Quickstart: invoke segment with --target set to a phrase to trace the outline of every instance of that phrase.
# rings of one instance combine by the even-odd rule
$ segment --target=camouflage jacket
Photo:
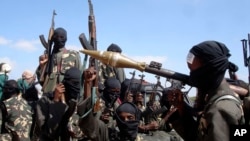
[[[117,78],[120,82],[121,83],[125,80],[126,76],[123,68],[117,68],[106,65],[100,62],[99,62],[98,66],[99,70],[99,75],[98,75],[100,83],[104,84],[104,82],[107,78],[112,77],[113,77]]]
[[[39,82],[42,83],[43,83],[43,91],[44,93],[51,92],[54,90],[56,83],[58,83],[62,81],[63,80],[65,71],[69,69],[71,67],[75,67],[81,70],[81,61],[79,52],[72,50],[67,50],[66,48],[62,48],[59,52],[52,55],[52,71],[48,78],[44,78],[44,82]],[[39,81],[40,81],[43,76],[41,76],[46,69],[42,68],[39,66],[36,71],[37,76]]]
[[[209,141],[229,141],[230,133],[230,125],[239,125],[244,123],[244,120],[242,106],[239,98],[235,97],[234,92],[230,89],[227,82],[223,81],[218,88],[208,93],[213,97],[209,97],[204,109],[203,113],[200,118],[198,116],[198,120],[194,120],[193,116],[191,109],[190,110],[186,104],[185,106],[185,110],[183,115],[177,119],[171,122],[172,126],[181,137],[185,140]],[[219,99],[224,96],[234,97],[235,98],[225,98]],[[197,133],[198,130],[198,135]]]
[[[31,108],[28,104],[21,96],[21,94],[17,95],[19,96],[11,97],[11,98],[4,101],[3,102],[6,108],[6,111],[7,115],[5,115],[3,114],[1,118],[5,118],[4,124],[4,126],[0,126],[6,129],[5,133],[1,133],[0,136],[0,140],[4,141],[6,140],[11,141],[9,140],[22,141],[30,141],[30,133],[32,121],[32,115]],[[0,119],[1,121],[4,119]]]

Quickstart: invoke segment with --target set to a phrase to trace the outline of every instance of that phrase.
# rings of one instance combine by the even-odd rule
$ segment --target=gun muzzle
[[[79,51],[85,54],[89,55],[94,58],[101,61],[103,63],[114,67],[127,68],[133,68],[141,71],[141,72],[145,70],[146,66],[146,63],[144,62],[138,62],[131,59],[121,54],[116,52],[106,51],[96,51],[88,50],[84,49]]]

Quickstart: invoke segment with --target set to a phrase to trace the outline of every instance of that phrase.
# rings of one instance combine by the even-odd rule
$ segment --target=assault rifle
[[[50,47],[49,46],[53,45],[52,44],[51,39],[54,32],[54,26],[55,24],[54,19],[55,15],[57,15],[54,9],[53,11],[52,20],[50,29],[49,32],[48,39],[47,43],[43,34],[39,35],[39,38],[42,44],[46,50]]]
[[[155,99],[157,95],[157,88],[160,87],[163,89],[163,85],[162,87],[160,80],[160,76],[156,75],[155,78],[156,76],[157,81],[153,88],[152,92],[149,99],[148,106],[152,106],[155,101]]]
[[[249,50],[250,52],[250,34],[248,34],[248,40],[244,39],[240,41],[242,41],[243,52],[244,62],[245,67],[248,67],[248,74],[249,72],[248,79],[248,85],[250,84],[250,56],[248,56],[247,42],[248,42]],[[248,87],[248,92],[250,92],[250,91],[249,85]]]
[[[160,76],[156,75],[155,78],[156,76],[157,81],[155,85],[153,87],[151,95],[150,93],[149,101],[145,104],[146,108],[146,109],[142,114],[142,115],[145,119],[145,123],[148,124],[150,122],[150,118],[154,117],[157,118],[159,114],[163,113],[163,112],[167,111],[167,108],[164,106],[160,108],[158,107],[154,107],[158,105],[154,105],[154,104],[156,100],[158,86],[159,87],[163,89],[163,85],[162,87],[160,80]]]
[[[52,55],[52,46],[53,42],[52,41],[52,37],[54,33],[54,25],[55,27],[54,19],[55,15],[58,15],[54,12],[56,11],[54,9],[53,12],[51,26],[49,32],[47,43],[44,37],[44,35],[40,35],[39,37],[41,42],[45,49],[44,55],[47,55],[48,59],[48,61],[44,67],[39,81],[43,83],[44,82],[45,82],[44,78],[47,79],[48,79],[47,75],[50,75],[52,68],[52,63],[51,59]]]
[[[93,4],[92,6],[91,0],[88,0],[89,6],[88,26],[89,30],[89,39],[88,41],[84,33],[80,34],[79,39],[81,44],[85,50],[97,50],[96,30],[95,18],[93,8]],[[91,96],[92,98],[92,104],[94,104],[94,101],[95,97],[93,96],[98,96],[99,98],[98,91],[98,62],[95,58],[91,57],[89,59],[89,64],[88,68],[94,67],[93,68],[95,69],[96,73],[96,77],[92,82],[91,86],[85,84],[84,82],[84,96],[83,94],[84,99],[85,99]],[[84,63],[86,66],[86,62],[88,58],[88,57],[85,53]]]
[[[128,101],[128,96],[130,92],[131,94],[131,87],[135,77],[135,69],[132,73],[131,71],[130,73],[132,76],[130,80],[127,88],[126,89],[124,99],[126,101]]]
[[[135,78],[135,69],[132,73],[131,71],[130,73],[132,76],[130,80],[129,87],[128,85],[127,92],[129,92],[131,88],[131,86]]]

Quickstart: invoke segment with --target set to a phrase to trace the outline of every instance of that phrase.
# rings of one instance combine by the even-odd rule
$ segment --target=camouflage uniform
[[[51,92],[54,90],[56,83],[60,82],[63,80],[65,71],[71,67],[75,67],[81,70],[81,63],[80,56],[79,52],[72,50],[68,50],[65,48],[61,48],[59,52],[52,55],[53,56],[52,59],[53,65],[51,75],[50,73],[49,78],[46,78],[44,83],[43,86],[43,91],[44,93]],[[39,81],[41,76],[42,72],[44,69],[40,67],[39,66],[36,72],[38,79]]]
[[[79,118],[80,118],[78,114],[76,112],[70,117],[67,127],[71,135],[72,139],[72,141],[74,140],[75,141],[82,140],[87,138],[85,134],[84,134],[80,128],[79,123]]]
[[[11,97],[11,98],[4,101],[3,102],[5,106],[7,111],[7,115],[5,115],[3,114],[0,118],[2,118],[2,116],[6,116],[5,122],[3,128],[4,126],[7,132],[5,133],[1,133],[0,136],[0,140],[5,141],[15,140],[26,141],[30,141],[30,132],[32,121],[32,115],[31,108],[26,101],[22,98],[21,94],[17,95],[19,96]]]
[[[120,81],[121,84],[125,79],[126,78],[125,73],[123,68],[115,68],[104,64],[100,62],[99,62],[98,66],[99,65],[98,69],[99,67],[99,82],[102,84],[104,84],[104,82],[107,78],[112,77],[114,77]]]

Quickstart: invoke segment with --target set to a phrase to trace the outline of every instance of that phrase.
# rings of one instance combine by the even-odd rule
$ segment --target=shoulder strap
[[[222,100],[229,99],[230,99],[236,102],[236,104],[240,107],[242,114],[242,116],[239,122],[241,123],[239,124],[244,124],[245,120],[244,119],[244,114],[245,114],[242,106],[242,102],[234,96],[232,95],[224,95],[216,99],[213,103],[216,103]]]
[[[229,95],[224,95],[220,97],[215,100],[214,103],[216,103],[220,101],[221,100],[230,99],[235,101],[241,105],[241,102],[239,101],[240,100],[235,97],[236,96]]]

